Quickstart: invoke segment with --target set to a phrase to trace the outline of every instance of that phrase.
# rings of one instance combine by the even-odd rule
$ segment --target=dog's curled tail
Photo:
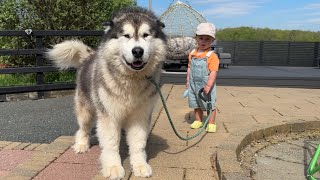
[[[47,58],[51,59],[57,67],[61,70],[67,69],[71,67],[75,67],[76,68],[92,54],[93,54],[93,50],[82,42],[78,40],[68,40],[61,43],[54,45],[52,49],[48,50],[46,54]]]

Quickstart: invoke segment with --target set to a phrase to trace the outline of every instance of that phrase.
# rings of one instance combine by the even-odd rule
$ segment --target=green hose
[[[320,170],[320,165],[317,165],[317,163],[320,153],[320,144],[319,144],[315,153],[314,154],[312,159],[309,165],[307,172],[307,176],[309,180],[316,180],[316,178],[312,176],[316,173],[316,172]]]
[[[177,131],[174,125],[170,115],[167,107],[163,96],[160,89],[159,85],[151,78],[146,77],[154,84],[156,88],[159,93],[161,99],[166,113],[171,126],[174,132],[181,140],[185,140],[185,141],[193,139],[201,134],[205,129],[209,121],[210,117],[212,113],[212,111],[210,110],[206,119],[204,123],[202,128],[194,135],[190,137],[182,137]],[[208,103],[212,104],[210,102],[206,102]]]

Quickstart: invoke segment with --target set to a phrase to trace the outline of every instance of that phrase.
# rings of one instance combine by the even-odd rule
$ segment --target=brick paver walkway
[[[263,87],[246,87],[218,86],[217,118],[218,132],[211,134],[203,134],[194,140],[182,141],[174,135],[159,99],[152,117],[153,126],[148,143],[147,150],[149,162],[153,169],[153,176],[149,179],[179,179],[183,180],[208,179],[218,179],[216,175],[229,179],[249,179],[247,174],[242,170],[237,159],[240,152],[251,141],[278,133],[301,130],[320,128],[320,89],[277,88]],[[0,179],[64,179],[69,180],[84,179],[104,179],[99,172],[99,160],[100,148],[95,144],[87,154],[76,154],[72,151],[73,137],[67,136],[62,136],[49,144],[33,144],[14,142],[0,141]],[[181,97],[185,89],[183,85],[164,85],[161,90],[165,95],[168,107],[177,129],[182,135],[193,135],[196,131],[189,128],[189,124],[192,123],[193,117],[192,109],[187,108],[187,99]],[[139,179],[131,173],[127,154],[127,147],[123,140],[121,151],[123,162],[126,172],[126,179],[134,180]]]

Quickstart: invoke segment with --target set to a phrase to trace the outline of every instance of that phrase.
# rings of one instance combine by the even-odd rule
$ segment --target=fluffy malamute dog
[[[79,127],[75,137],[75,143],[73,147],[77,153],[82,153],[88,151],[90,146],[89,138],[93,117],[97,116],[97,133],[100,145],[102,149],[101,156],[102,172],[104,176],[113,179],[118,179],[123,178],[125,174],[124,169],[121,164],[121,159],[119,153],[119,145],[121,134],[121,129],[125,129],[127,142],[129,146],[130,163],[135,176],[148,177],[152,175],[152,170],[150,166],[146,161],[146,154],[145,150],[147,138],[150,131],[150,122],[152,111],[158,95],[154,85],[145,77],[152,77],[155,81],[159,82],[162,63],[165,58],[167,49],[166,44],[166,36],[162,30],[164,26],[152,12],[142,8],[133,7],[121,10],[113,15],[112,20],[106,23],[106,30],[101,44],[95,52],[91,48],[81,42],[76,40],[66,41],[56,45],[47,53],[48,58],[52,59],[57,66],[61,69],[65,69],[71,67],[77,67],[77,85],[75,97],[75,110]]]

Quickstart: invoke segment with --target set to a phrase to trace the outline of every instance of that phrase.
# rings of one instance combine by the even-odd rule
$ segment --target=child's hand
[[[186,98],[188,95],[188,91],[189,93],[188,89],[184,91],[186,92],[183,93],[183,97]]]
[[[211,86],[210,88],[207,84],[204,88],[204,92],[208,95],[211,89]]]

